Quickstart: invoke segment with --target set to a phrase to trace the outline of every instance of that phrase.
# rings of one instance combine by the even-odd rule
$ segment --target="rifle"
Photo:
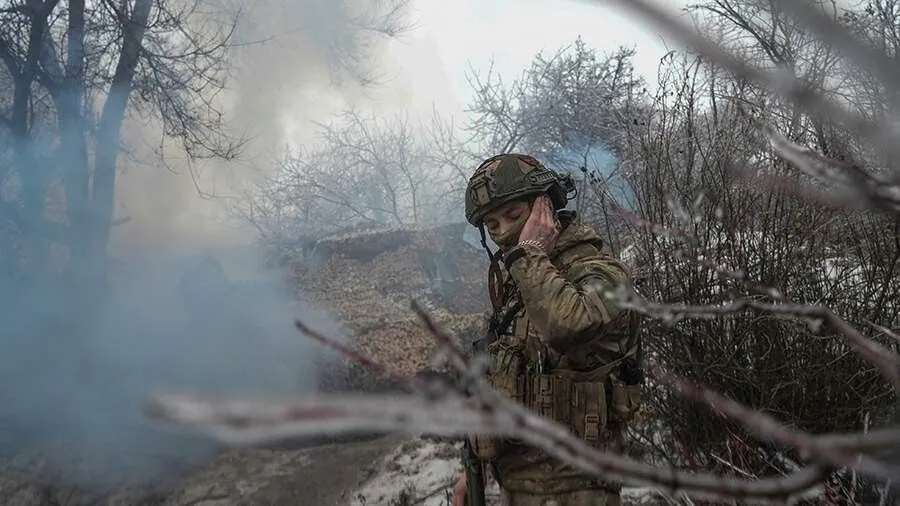
[[[465,437],[464,441],[463,456],[463,461],[466,477],[466,495],[465,506],[486,506],[485,485],[484,467],[476,455],[469,438]]]
[[[466,477],[466,497],[465,506],[486,506],[485,477],[484,466],[477,455],[469,437],[464,435],[463,442],[462,460]],[[500,319],[495,314],[490,320],[488,334],[472,343],[472,352],[476,354],[484,352],[490,343],[497,339],[498,335],[497,329],[509,324],[514,316],[522,307],[523,302],[519,301]],[[416,374],[421,378],[448,382],[448,384],[454,383],[456,378],[449,374],[430,370],[423,370]]]
[[[477,455],[468,436],[463,436],[463,447],[461,456],[466,477],[466,497],[465,506],[486,506],[485,483],[485,478],[484,467]],[[423,370],[416,374],[420,379],[425,380],[450,382],[454,381],[452,375],[431,370]]]

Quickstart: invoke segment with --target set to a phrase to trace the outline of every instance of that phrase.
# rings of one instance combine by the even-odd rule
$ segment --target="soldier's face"
[[[527,202],[517,201],[507,203],[487,214],[484,220],[484,224],[493,241],[502,248],[509,248],[517,244],[519,235],[530,214],[531,205]]]

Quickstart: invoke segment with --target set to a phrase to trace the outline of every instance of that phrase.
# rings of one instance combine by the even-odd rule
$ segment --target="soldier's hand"
[[[559,233],[556,217],[552,209],[552,205],[548,196],[542,195],[535,200],[531,210],[530,215],[521,232],[519,238],[519,243],[526,241],[536,241],[541,245],[545,252],[549,253],[555,248]]]
[[[465,473],[461,473],[456,483],[453,488],[452,502],[452,506],[466,506],[466,498],[467,488],[466,477]]]

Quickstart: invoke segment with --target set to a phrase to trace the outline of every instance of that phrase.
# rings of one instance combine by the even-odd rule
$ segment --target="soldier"
[[[592,447],[619,452],[624,451],[624,428],[638,407],[642,378],[637,315],[617,307],[607,294],[621,285],[630,286],[628,272],[621,262],[601,251],[603,241],[595,231],[581,223],[574,211],[563,210],[575,189],[573,179],[546,168],[534,157],[518,154],[502,154],[485,160],[470,179],[466,194],[466,219],[481,231],[482,242],[491,259],[489,283],[493,311],[486,343],[478,346],[492,358],[487,380],[495,389],[568,428]],[[540,450],[517,441],[472,435],[469,439],[477,455],[500,485],[504,506],[570,506],[619,505],[621,484],[588,474],[564,464]],[[463,473],[454,487],[454,505],[465,503],[466,481]],[[500,249],[494,254],[486,244],[485,228]]]

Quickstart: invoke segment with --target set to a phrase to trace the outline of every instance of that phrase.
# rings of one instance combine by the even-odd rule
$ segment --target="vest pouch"
[[[632,419],[640,406],[642,391],[642,384],[629,384],[622,380],[615,374],[610,374],[612,410],[616,420],[624,425]]]
[[[572,380],[561,376],[550,374],[531,374],[525,376],[527,384],[527,398],[523,404],[536,414],[570,427],[572,418],[571,413]]]
[[[469,437],[472,445],[473,451],[478,459],[483,462],[490,462],[496,458],[500,452],[504,440],[491,436],[473,435]]]
[[[504,341],[498,340],[490,345],[489,352],[491,359],[491,365],[487,377],[489,384],[496,390],[503,395],[518,402],[522,402],[524,393],[520,372],[524,369],[525,359],[523,347]]]
[[[575,434],[591,446],[595,448],[602,448],[607,441],[607,433],[609,422],[609,415],[607,403],[607,391],[603,382],[575,382],[572,386],[572,403],[571,426]]]

